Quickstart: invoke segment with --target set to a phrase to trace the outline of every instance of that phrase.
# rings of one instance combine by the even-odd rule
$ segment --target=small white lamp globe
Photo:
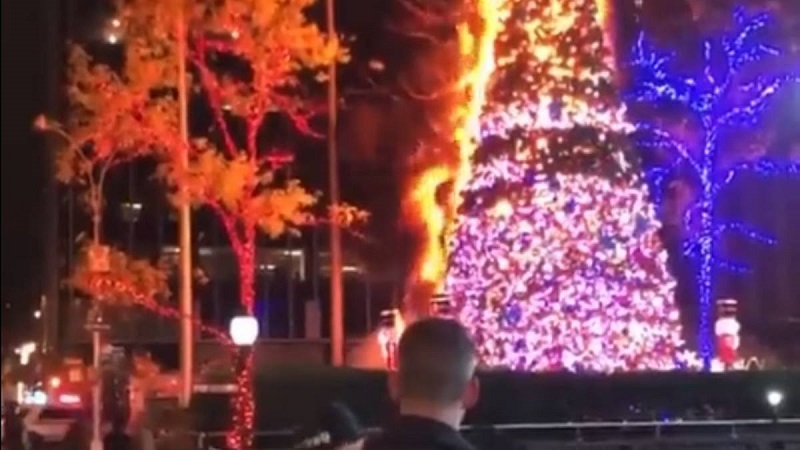
[[[259,333],[259,327],[258,320],[252,316],[247,315],[243,316],[236,316],[230,321],[229,330],[231,338],[235,345],[240,346],[249,346],[253,345],[257,338]]]
[[[769,390],[766,394],[766,398],[767,402],[773,409],[778,407],[782,403],[784,396],[782,392],[777,390]]]

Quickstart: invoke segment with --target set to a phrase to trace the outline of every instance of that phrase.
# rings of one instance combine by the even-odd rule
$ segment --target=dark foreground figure
[[[295,449],[336,450],[361,450],[365,433],[359,421],[346,405],[339,403],[333,403],[322,411],[315,424],[306,429],[302,430],[296,440]]]
[[[466,330],[455,321],[438,318],[417,321],[405,330],[398,346],[398,371],[389,375],[389,388],[392,399],[398,403],[400,416],[375,435],[367,438],[363,450],[472,450],[473,446],[457,432],[467,410],[476,404],[479,394],[479,385],[475,374],[477,363],[475,347]]]
[[[114,420],[111,431],[107,434],[103,440],[104,450],[133,450],[133,440],[125,431],[125,422],[122,420]]]

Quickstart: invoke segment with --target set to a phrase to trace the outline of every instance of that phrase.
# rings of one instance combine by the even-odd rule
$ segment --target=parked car
[[[64,442],[68,434],[72,428],[79,425],[86,415],[84,409],[78,405],[70,406],[58,404],[51,405],[35,406],[29,409],[23,419],[23,442],[27,450],[37,450],[44,444],[54,444]]]

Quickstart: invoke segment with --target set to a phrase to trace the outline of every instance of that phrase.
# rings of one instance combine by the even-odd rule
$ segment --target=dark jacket
[[[114,430],[106,435],[104,439],[103,438],[104,449],[109,450],[133,450],[133,439],[124,432],[120,430]]]
[[[448,425],[431,419],[413,416],[402,416],[379,432],[368,437],[364,444],[363,450],[474,450],[473,446],[462,437],[460,433]]]

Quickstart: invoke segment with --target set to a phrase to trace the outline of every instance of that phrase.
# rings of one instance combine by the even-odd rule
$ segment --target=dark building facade
[[[270,240],[263,238],[259,240],[256,258],[256,316],[260,319],[261,337],[266,339],[325,338],[328,333],[329,293],[327,227],[305,229],[301,236]],[[176,214],[152,179],[153,167],[144,162],[120,169],[109,178],[104,236],[107,243],[132,255],[162,261],[175,275],[178,258]],[[205,324],[225,330],[231,318],[240,312],[238,304],[239,291],[237,262],[221,226],[210,212],[201,209],[193,212],[194,274],[195,313]],[[358,337],[365,335],[375,326],[381,309],[388,307],[395,302],[399,278],[392,275],[372,273],[345,245],[344,280],[346,331],[349,336]],[[112,341],[130,343],[176,343],[178,323],[172,318],[160,318],[152,312],[138,308],[109,308],[108,314],[113,323],[111,337]],[[61,277],[67,277],[79,258],[75,237],[88,225],[72,190],[63,187],[60,214]],[[64,345],[85,341],[88,337],[83,326],[90,302],[79,293],[65,285],[62,290],[61,335]],[[173,274],[170,281],[173,294],[177,293],[177,280]],[[175,305],[174,299],[164,298],[166,305]],[[199,333],[201,339],[209,337]]]
[[[282,339],[327,336],[329,326],[329,280],[327,228],[305,229],[301,236],[275,240],[261,239],[258,244],[256,275],[256,312],[261,322],[261,338]],[[88,335],[84,327],[90,301],[64,282],[80,259],[79,238],[89,227],[88,218],[80,203],[80,191],[68,186],[56,186],[50,172],[42,176],[47,187],[41,207],[44,212],[41,251],[44,261],[42,287],[45,310],[42,315],[48,341],[63,349],[88,342]],[[167,203],[164,191],[153,178],[155,166],[151,161],[142,161],[113,171],[106,182],[103,238],[105,242],[134,256],[177,263],[177,226],[175,210]],[[59,7],[48,10],[47,20],[61,22],[57,28],[48,24],[48,48],[60,49],[48,55],[48,100],[58,103],[46,110],[62,113],[64,53],[64,43],[69,39],[82,44],[100,61],[113,63],[120,60],[125,37],[108,34],[113,18],[111,5],[101,0],[61,0],[57,2],[44,2],[42,8],[59,2]],[[193,212],[193,230],[195,281],[195,313],[205,324],[226,330],[231,317],[238,313],[238,284],[236,263],[221,226],[209,212],[200,209]],[[399,275],[370,271],[357,256],[357,248],[345,239],[344,280],[346,331],[349,336],[363,336],[376,325],[380,310],[396,301],[399,291]],[[177,321],[139,308],[107,308],[106,315],[112,323],[110,340],[121,343],[176,343],[178,335]],[[173,292],[163,302],[174,305],[178,283],[174,277],[169,281]],[[297,172],[319,178],[316,169],[298,167]],[[203,127],[201,113],[191,118],[193,128]],[[317,181],[313,185],[325,184],[322,179]],[[198,333],[199,340],[209,337]],[[44,161],[50,164],[51,158],[45,156]]]

